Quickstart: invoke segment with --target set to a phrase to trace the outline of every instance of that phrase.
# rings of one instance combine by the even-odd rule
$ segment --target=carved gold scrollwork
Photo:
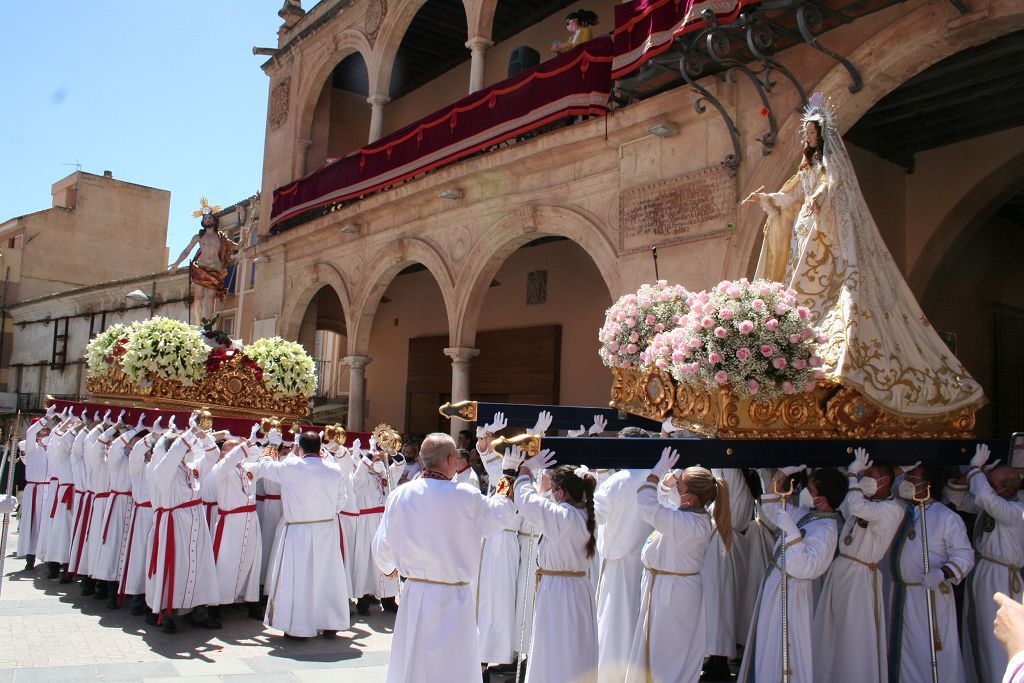
[[[642,380],[643,394],[642,399],[650,414],[658,421],[662,421],[672,408],[675,402],[675,387],[670,375],[662,371],[652,370],[643,375]]]

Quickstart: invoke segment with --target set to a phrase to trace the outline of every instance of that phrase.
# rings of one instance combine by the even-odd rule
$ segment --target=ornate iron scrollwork
[[[805,42],[813,48],[839,62],[848,72],[852,81],[849,87],[850,93],[855,93],[861,90],[863,86],[863,80],[859,71],[851,61],[834,51],[820,44],[817,39],[815,32],[822,27],[824,22],[823,11],[828,11],[810,3],[804,3],[797,9],[796,16],[798,29]],[[847,21],[846,17],[837,13],[831,13],[843,21]]]

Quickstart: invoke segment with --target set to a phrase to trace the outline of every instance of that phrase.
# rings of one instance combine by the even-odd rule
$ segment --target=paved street
[[[377,612],[366,618],[354,616],[353,628],[333,640],[318,638],[303,642],[290,641],[247,616],[244,609],[225,609],[223,630],[195,630],[179,619],[179,634],[166,636],[158,627],[146,626],[142,617],[131,617],[126,607],[116,611],[107,610],[104,601],[81,597],[79,584],[62,585],[47,579],[45,565],[24,573],[24,562],[11,556],[17,544],[16,520],[12,520],[0,605],[0,682],[103,680],[159,682],[164,680],[213,681],[238,681],[275,683],[288,681],[377,683],[384,682],[394,616]]]

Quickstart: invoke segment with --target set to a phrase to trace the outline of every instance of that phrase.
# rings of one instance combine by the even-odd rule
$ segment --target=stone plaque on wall
[[[676,177],[632,188],[621,193],[619,207],[620,251],[627,252],[727,235],[735,224],[737,212],[736,184],[722,165],[703,169]]]
[[[269,108],[269,122],[272,128],[276,129],[280,126],[287,120],[289,107],[290,77],[286,77],[272,89]]]

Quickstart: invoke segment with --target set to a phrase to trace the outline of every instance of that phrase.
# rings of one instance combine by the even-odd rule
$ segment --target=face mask
[[[878,482],[873,477],[865,476],[860,481],[860,487],[863,495],[869,498],[877,493],[878,487]]]
[[[374,471],[378,474],[384,474],[386,469],[384,463],[380,461],[374,461],[372,465]]]
[[[916,487],[915,483],[905,480],[900,483],[898,490],[899,497],[908,500],[913,500],[916,492]]]
[[[799,497],[799,505],[803,507],[813,509],[814,507],[814,498],[808,487],[801,490]]]

